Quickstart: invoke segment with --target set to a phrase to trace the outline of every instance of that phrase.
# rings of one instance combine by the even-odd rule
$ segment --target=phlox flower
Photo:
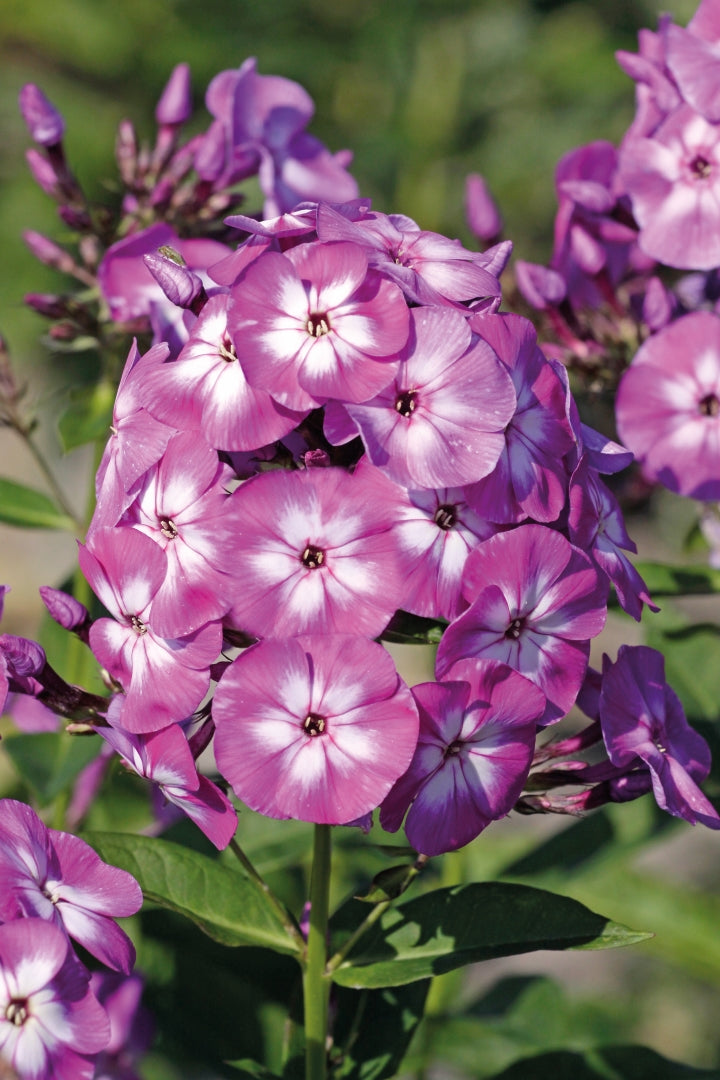
[[[116,727],[99,729],[99,733],[132,771],[156,784],[164,797],[189,816],[218,849],[226,848],[237,828],[237,815],[229,800],[207,777],[198,774],[192,752],[183,731],[176,725],[148,734],[132,734],[122,731],[118,724],[122,721],[119,697],[110,706],[108,718]]]
[[[220,679],[213,702],[213,717],[216,725],[215,752],[218,766],[238,797],[252,809],[274,818],[291,818],[323,824],[345,824],[362,817],[378,806],[393,784],[409,765],[417,742],[418,715],[411,693],[397,674],[392,659],[382,646],[358,635],[301,636],[291,639],[266,639],[242,653]]]
[[[235,602],[229,620],[237,628],[259,637],[308,633],[358,633],[373,637],[382,632],[400,603],[403,587],[399,564],[398,541],[392,529],[396,516],[397,489],[374,468],[365,466],[351,474],[340,468],[314,468],[303,471],[267,471],[241,485],[231,496],[238,553]]]
[[[545,710],[545,696],[537,687],[505,665],[491,661],[465,661],[455,665],[452,682],[420,684],[411,689],[419,709],[420,729],[417,748],[408,771],[397,781],[383,803],[380,816],[382,827],[396,832],[407,809],[405,832],[414,849],[427,855],[435,855],[464,846],[493,821],[506,815],[519,797],[528,773],[535,743],[536,722]]]
[[[402,610],[425,617],[451,620],[468,606],[462,592],[462,574],[469,552],[496,532],[496,527],[476,511],[470,500],[471,487],[411,490],[398,498],[398,523],[395,527],[404,579]]]
[[[161,460],[145,476],[141,489],[121,520],[120,526],[130,525],[149,536],[166,552],[167,570],[164,580],[153,598],[153,619],[156,625],[173,625],[175,633],[187,634],[225,614],[231,603],[230,593],[231,575],[236,553],[231,505],[221,484],[233,475],[229,468],[220,464],[216,453],[198,434],[187,432],[172,436]]]
[[[249,382],[268,390],[281,405],[294,410],[309,410],[330,397],[356,402],[368,400],[391,381],[396,367],[390,363],[406,342],[408,330],[408,310],[400,289],[374,272],[368,274],[367,257],[358,245],[342,242],[323,244],[317,242],[298,245],[282,254],[269,251],[253,262],[232,291],[228,314],[228,329]]]
[[[88,844],[72,834],[47,829],[30,807],[16,800],[4,799],[0,801],[0,875],[3,885],[0,895],[0,920],[7,920],[22,916],[42,918],[58,926],[107,966],[127,973],[132,969],[135,955],[132,943],[113,919],[134,914],[142,905],[142,892],[130,873],[104,863]]]
[[[530,517],[539,522],[554,521],[562,511],[565,502],[568,480],[563,458],[573,445],[574,437],[565,409],[565,389],[555,370],[537,345],[537,335],[531,322],[519,316],[487,314],[470,319],[470,328],[490,345],[508,370],[517,396],[516,409],[505,430],[505,444],[494,470],[478,483],[471,494],[471,501],[477,510],[492,521],[511,523]]]
[[[137,1062],[149,1048],[154,1036],[154,1025],[151,1015],[141,1002],[144,980],[137,974],[125,977],[113,972],[96,972],[91,975],[90,987],[107,1014],[110,1025],[110,1039],[96,1060],[94,1080],[141,1080],[137,1071]]]
[[[609,758],[613,764],[621,768],[641,763],[649,769],[655,798],[662,809],[693,824],[699,823],[720,830],[720,816],[698,786],[710,771],[710,753],[707,743],[687,722],[681,703],[665,680],[664,659],[661,653],[645,646],[621,646],[615,664],[605,657],[599,707],[602,732]]]
[[[254,450],[287,435],[305,415],[279,406],[264,387],[250,385],[228,329],[228,294],[219,294],[209,299],[191,330],[188,340],[174,361],[155,364],[145,372],[141,388],[143,405],[154,418],[184,430],[201,432],[205,440],[216,449],[228,451]]]
[[[152,612],[152,602],[167,574],[168,556],[151,538],[131,527],[97,529],[79,549],[80,566],[91,586],[113,617],[97,619],[90,630],[89,644],[97,659],[124,690],[122,726],[131,733],[158,730],[191,715],[209,689],[209,666],[218,658],[223,634],[219,622],[210,622],[186,634],[180,629],[187,621],[182,595],[178,596],[177,606],[168,610],[166,618],[157,625]]]
[[[110,1035],[110,1027],[106,1013],[89,988],[89,974],[69,950],[67,939],[57,927],[40,919],[27,918],[0,925],[0,1063],[5,1063],[20,1080],[92,1080],[94,1073],[94,1056],[106,1046]]]
[[[616,418],[620,437],[636,456],[648,477],[658,481],[679,494],[707,501],[720,500],[720,318],[713,313],[700,311],[684,316],[651,337],[643,344],[620,382],[616,399]]]
[[[379,395],[362,404],[346,404],[343,409],[351,418],[364,442],[369,460],[399,484],[412,488],[435,488],[465,485],[485,477],[495,466],[505,445],[504,430],[516,407],[516,396],[510,376],[488,343],[473,339],[465,317],[445,308],[415,308],[410,311],[411,328],[407,346],[400,354],[400,365],[392,381]],[[328,414],[325,432],[332,443],[347,438],[346,427],[338,440],[333,432],[333,413]]]
[[[437,650],[436,671],[438,678],[454,678],[454,663],[463,658],[494,659],[507,664],[539,686],[548,700],[541,722],[545,725],[564,716],[575,700],[585,674],[589,653],[589,639],[599,634],[605,624],[607,588],[587,556],[554,530],[535,524],[527,524],[487,539],[469,555],[464,571],[463,592],[471,606],[448,627]]]
[[[379,270],[402,289],[408,299],[414,304],[459,306],[460,302],[500,296],[500,286],[496,275],[500,273],[503,265],[495,267],[493,257],[500,253],[495,249],[485,254],[466,250],[460,242],[435,233],[422,230],[413,220],[403,215],[386,215],[375,212],[367,213],[361,221],[352,221],[332,207],[320,204],[317,215],[317,233],[321,241],[350,241],[365,249],[370,266]],[[498,245],[506,251],[506,260],[510,255],[511,245]]]

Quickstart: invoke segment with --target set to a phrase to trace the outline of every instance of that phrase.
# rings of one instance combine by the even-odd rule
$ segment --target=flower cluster
[[[80,269],[97,281],[109,323],[152,331],[151,347],[131,346],[119,384],[108,442],[96,478],[97,507],[80,552],[80,567],[107,612],[95,620],[71,598],[47,589],[44,598],[52,617],[87,642],[104,672],[109,699],[63,684],[36,643],[3,637],[0,652],[7,691],[30,696],[77,723],[90,724],[113,753],[195,822],[218,849],[232,840],[238,817],[224,787],[261,814],[330,824],[367,823],[376,807],[385,828],[398,829],[407,811],[407,834],[419,852],[434,854],[462,846],[519,802],[526,809],[559,809],[557,767],[543,767],[574,748],[536,738],[588,695],[590,642],[604,626],[609,586],[634,619],[652,601],[626,553],[635,550],[604,477],[628,465],[631,454],[580,422],[564,365],[541,351],[531,322],[499,310],[508,241],[479,253],[359,199],[344,155],[333,156],[303,130],[313,110],[305,91],[284,79],[258,76],[253,60],[212,80],[206,99],[213,121],[205,134],[181,145],[178,130],[187,117],[187,68],[176,68],[157,110],[156,148],[138,150],[126,124],[118,144],[125,199],[120,240],[106,234],[104,254]],[[564,159],[558,173],[562,203],[553,268],[518,267],[525,288],[556,320],[610,296],[629,272],[648,275],[653,258],[632,220],[615,150],[597,144]],[[582,744],[606,740],[608,759],[603,775],[578,762],[573,777],[588,805],[651,788],[668,811],[715,826],[717,815],[696,788],[709,764],[696,735],[691,758],[665,746],[665,712],[652,704],[654,720],[627,722],[614,687],[628,657],[602,675],[604,705]],[[20,97],[23,113],[45,156],[30,152],[35,175],[54,164],[59,178],[51,189],[65,218],[80,198],[62,154],[62,121],[38,90],[28,86]],[[409,690],[379,640],[421,635],[424,618],[439,641],[435,681]],[[262,216],[226,215],[238,182],[257,173],[266,200]],[[501,226],[479,177],[467,189],[475,227],[493,239]],[[665,683],[655,661],[638,652],[632,669],[639,693]],[[626,722],[638,738],[635,752],[619,749],[615,731]],[[638,360],[638,370],[658,363],[659,331]],[[209,747],[221,778],[216,784],[197,763]],[[716,319],[700,311],[685,321]]]
[[[93,1080],[97,1055],[109,1049],[114,1008],[103,1009],[96,992],[109,978],[118,990],[126,982],[135,959],[134,947],[114,918],[135,914],[143,903],[140,888],[128,872],[106,865],[85,842],[73,835],[46,828],[31,808],[12,799],[0,799],[0,878],[3,884],[0,896],[0,1058],[23,1080]],[[92,976],[74,950],[73,941],[114,972]]]
[[[595,142],[568,153],[557,166],[556,183],[559,205],[555,226],[555,245],[549,268],[518,262],[517,281],[525,300],[543,313],[559,354],[584,375],[591,392],[618,387],[615,408],[619,436],[636,457],[648,482],[660,483],[679,494],[707,502],[720,500],[720,316],[717,281],[720,253],[718,202],[720,178],[720,111],[717,88],[720,65],[720,31],[715,0],[703,0],[686,29],[663,15],[657,32],[640,31],[638,54],[618,52],[618,62],[636,84],[637,113],[618,149],[606,142]]]

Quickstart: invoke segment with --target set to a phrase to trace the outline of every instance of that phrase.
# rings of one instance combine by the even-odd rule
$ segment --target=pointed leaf
[[[411,880],[410,869],[407,865],[400,865],[383,870],[376,875],[371,883],[367,893],[355,898],[361,901],[374,904],[382,901],[395,899],[406,890]]]
[[[250,1059],[244,1059],[236,1061],[230,1061],[226,1062],[227,1065],[238,1071],[241,1076],[249,1078],[252,1080],[281,1080],[281,1078],[261,1064]]]
[[[495,1075],[491,1080],[528,1080],[529,1076],[536,1080],[717,1080],[717,1070],[699,1069],[667,1059],[647,1048],[638,1046],[606,1047],[583,1053],[558,1051],[520,1060],[502,1072]]]
[[[687,595],[706,595],[720,592],[720,571],[706,566],[696,565],[680,567],[658,563],[641,561],[636,563],[636,568],[644,580],[653,599],[664,597]]]
[[[55,529],[74,532],[76,527],[72,519],[58,510],[52,500],[43,493],[5,478],[0,478],[0,521],[17,527]]]
[[[476,961],[546,949],[599,949],[631,944],[647,939],[651,934],[631,930],[591,911],[572,899],[530,887],[500,883],[484,883],[441,889],[388,909],[332,974],[337,984],[356,988],[396,986],[446,972]]]
[[[159,839],[125,834],[91,833],[83,836],[106,861],[130,872],[140,884],[146,899],[189,918],[212,939],[229,946],[257,945],[290,955],[298,953],[296,941],[286,929],[262,889],[244,875],[220,865],[216,860],[198,852]]]

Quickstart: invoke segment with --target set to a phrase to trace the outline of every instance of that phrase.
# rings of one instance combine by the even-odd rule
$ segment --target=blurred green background
[[[214,74],[255,55],[261,74],[280,74],[303,83],[317,103],[312,131],[333,150],[351,147],[361,192],[381,211],[407,213],[421,225],[473,244],[463,214],[464,177],[470,171],[484,173],[501,207],[517,256],[544,262],[550,255],[555,202],[552,176],[558,156],[582,142],[620,138],[633,113],[633,86],[613,61],[616,48],[635,50],[637,29],[656,26],[659,11],[670,7],[678,23],[685,24],[696,6],[692,0],[596,0],[570,3],[545,0],[125,0],[2,0],[0,7],[0,327],[34,399],[49,416],[66,390],[73,367],[61,357],[49,358],[39,341],[45,324],[22,306],[23,293],[57,290],[58,277],[32,260],[19,236],[28,227],[64,239],[52,202],[29,181],[23,155],[30,142],[17,112],[17,92],[24,82],[36,81],[67,118],[66,148],[73,168],[92,197],[104,198],[113,170],[114,129],[121,118],[132,117],[141,135],[152,137],[154,105],[174,64],[191,62],[199,131],[206,125],[203,91]],[[623,953],[523,958],[476,973],[476,993],[497,977],[551,971],[564,990],[538,988],[517,1014],[503,1014],[494,1026],[486,1011],[464,1016],[439,1040],[440,1076],[487,1076],[471,1058],[484,1038],[502,1064],[502,1040],[520,1032],[529,1047],[588,1045],[595,1041],[640,1041],[663,1053],[708,1068],[720,1067],[720,869],[716,835],[662,820],[644,802],[590,819],[557,858],[527,860],[541,835],[549,842],[565,821],[531,820],[497,825],[474,847],[465,872],[490,877],[502,871],[576,896],[604,914],[659,934],[653,943]],[[5,629],[29,633],[39,613],[36,585],[60,579],[75,557],[70,537],[0,531],[0,581],[13,583]],[[38,483],[8,432],[0,431],[0,473]],[[66,483],[86,488],[88,464],[81,453],[59,467]],[[704,701],[685,700],[705,722],[717,720],[711,681]],[[717,635],[710,635],[703,671],[720,671]],[[638,640],[634,625],[613,623],[616,640]],[[678,531],[676,499],[660,517]],[[700,616],[720,622],[715,601]]]

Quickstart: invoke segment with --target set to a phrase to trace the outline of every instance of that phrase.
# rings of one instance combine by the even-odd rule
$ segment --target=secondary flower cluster
[[[676,26],[668,15],[661,18],[658,32],[640,31],[638,54],[618,52],[619,64],[636,83],[637,113],[618,150],[608,142],[596,142],[568,153],[558,164],[556,179],[559,207],[556,219],[554,251],[549,268],[518,262],[517,281],[526,301],[543,312],[561,355],[584,374],[592,391],[619,386],[615,407],[619,436],[637,458],[647,479],[704,502],[720,500],[720,311],[717,306],[720,259],[720,108],[716,89],[720,72],[720,31],[716,0],[703,0],[687,28]],[[667,268],[691,272],[672,282]]]
[[[137,1002],[138,979],[128,978],[136,956],[133,946],[114,918],[135,914],[143,903],[140,888],[128,872],[106,865],[85,842],[70,834],[46,828],[31,808],[10,798],[0,801],[0,1060],[24,1080],[92,1080],[100,1052],[112,1076],[112,1057],[121,1047],[111,1046],[111,1030],[120,1018],[121,1002],[107,992],[126,986]],[[73,949],[75,941],[113,972],[91,974]],[[124,1022],[126,1029],[132,1019],[125,1008]],[[97,998],[106,1000],[107,1010]]]

